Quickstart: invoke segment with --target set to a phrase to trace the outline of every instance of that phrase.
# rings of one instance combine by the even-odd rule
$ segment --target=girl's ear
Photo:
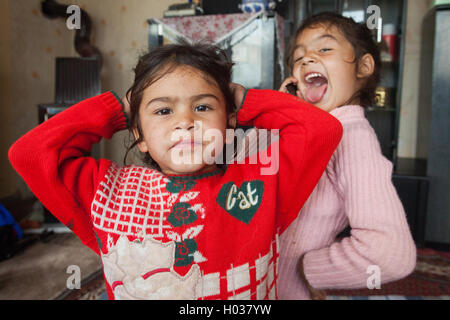
[[[361,57],[358,64],[357,77],[362,79],[365,78],[370,77],[374,72],[375,66],[375,62],[373,56],[368,53]]]
[[[235,112],[228,114],[228,123],[229,127],[230,127],[234,129],[236,128],[236,112]]]
[[[137,144],[139,150],[143,153],[147,153],[148,151],[148,147],[145,141],[143,140]],[[135,138],[137,141],[140,137],[140,136],[139,132],[137,128],[133,128],[132,131]]]

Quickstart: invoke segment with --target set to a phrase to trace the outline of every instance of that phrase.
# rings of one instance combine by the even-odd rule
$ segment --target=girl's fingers
[[[235,103],[238,108],[241,104],[242,104],[246,88],[242,86],[242,85],[234,83],[230,83],[230,88],[233,95],[235,99]]]
[[[297,85],[298,81],[296,78],[292,77],[287,77],[283,82],[279,90],[279,91],[287,93],[289,93],[286,87],[288,84],[293,83],[295,85]]]

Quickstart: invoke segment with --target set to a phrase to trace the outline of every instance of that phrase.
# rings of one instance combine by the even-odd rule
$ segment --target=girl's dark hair
[[[362,106],[369,106],[373,104],[376,96],[375,91],[380,81],[381,67],[381,63],[380,50],[373,38],[371,31],[367,27],[365,23],[356,23],[352,18],[348,18],[333,12],[324,12],[312,16],[306,19],[297,30],[287,57],[287,64],[292,71],[293,64],[293,57],[295,42],[298,37],[304,30],[321,26],[328,28],[335,26],[340,31],[351,44],[355,53],[355,63],[359,63],[360,59],[366,54],[371,54],[375,62],[374,72],[366,81],[365,85],[357,94],[359,97]]]
[[[233,94],[230,89],[230,85],[233,65],[223,50],[213,45],[205,43],[190,44],[181,40],[180,43],[167,45],[155,48],[146,54],[140,57],[135,70],[135,79],[133,84],[127,92],[127,98],[130,105],[129,123],[130,133],[132,137],[132,130],[137,129],[139,137],[128,147],[124,159],[125,166],[129,152],[143,140],[143,135],[140,123],[139,114],[139,108],[141,103],[144,90],[148,87],[168,74],[174,71],[181,66],[188,66],[196,69],[202,72],[207,81],[217,84],[225,99],[227,116],[236,110]],[[159,165],[151,158],[150,153],[145,153],[142,159],[144,163],[160,171]]]

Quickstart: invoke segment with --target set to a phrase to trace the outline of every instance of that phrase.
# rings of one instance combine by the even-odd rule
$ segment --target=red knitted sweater
[[[342,128],[339,122],[329,114],[290,95],[269,90],[249,90],[237,118],[240,125],[269,129],[279,129],[279,139],[266,151],[268,156],[279,161],[277,173],[269,175],[261,174],[261,169],[268,166],[259,161],[255,164],[229,164],[227,169],[183,176],[168,176],[158,171],[142,166],[121,167],[109,160],[86,157],[92,146],[103,138],[110,139],[114,133],[127,127],[120,101],[110,92],[83,101],[52,118],[25,135],[12,146],[9,153],[11,163],[46,208],[77,235],[85,244],[101,256],[109,299],[277,299],[278,237],[297,216],[300,209],[316,185],[342,136]]]

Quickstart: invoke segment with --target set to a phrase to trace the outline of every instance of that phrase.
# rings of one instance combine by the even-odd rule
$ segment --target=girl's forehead
[[[216,81],[203,71],[187,65],[181,65],[177,66],[170,66],[164,69],[159,72],[158,80],[152,83],[150,86],[164,85],[168,83],[185,83],[189,85],[191,83],[197,85],[216,87],[218,87]]]
[[[192,95],[193,96],[199,93],[205,94],[206,93],[212,93],[218,96],[223,95],[216,81],[202,71],[192,67],[184,65],[180,65],[173,68],[164,68],[160,73],[157,80],[152,83],[144,89],[144,97],[157,96],[172,96],[174,97],[179,95],[184,96]]]
[[[317,24],[319,25],[313,25],[305,29],[297,36],[296,41],[296,45],[300,45],[305,43],[316,42],[326,39],[333,39],[337,41],[343,41],[347,40],[339,29],[339,28],[333,25]]]
[[[154,80],[144,89],[148,91],[163,90],[165,89],[174,91],[181,90],[186,87],[209,87],[213,84],[203,72],[194,68],[188,66],[180,65],[182,66],[171,67],[165,68],[159,71],[157,75]]]

